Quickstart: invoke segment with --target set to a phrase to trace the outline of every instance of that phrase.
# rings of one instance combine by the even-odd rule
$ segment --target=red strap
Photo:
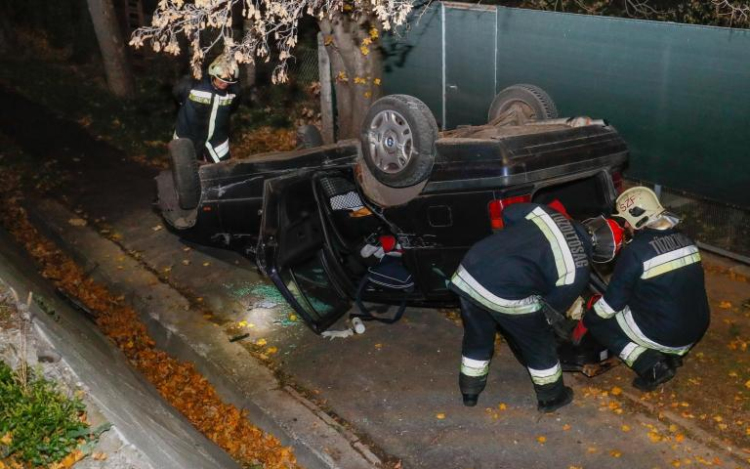
[[[572,333],[571,339],[574,345],[579,345],[584,337],[588,330],[581,319],[577,324]]]

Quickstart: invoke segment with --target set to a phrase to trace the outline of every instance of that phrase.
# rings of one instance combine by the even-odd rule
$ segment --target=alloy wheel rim
[[[409,124],[402,114],[393,110],[385,110],[377,113],[371,122],[368,134],[368,142],[371,158],[376,167],[385,173],[394,174],[401,172],[410,162],[414,154],[413,133]]]

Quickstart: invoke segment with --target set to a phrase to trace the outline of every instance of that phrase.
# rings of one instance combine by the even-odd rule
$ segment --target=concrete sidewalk
[[[4,230],[0,230],[0,279],[16,290],[21,298],[25,298],[30,290],[54,312],[54,316],[42,311],[36,303],[32,303],[32,311],[35,315],[35,323],[43,336],[61,356],[66,365],[72,369],[80,386],[86,390],[85,395],[113,426],[113,430],[130,447],[135,448],[134,456],[142,463],[137,467],[150,467],[156,469],[180,469],[189,467],[210,469],[239,468],[237,464],[222,450],[198,432],[173,408],[164,402],[156,390],[138,374],[131,369],[125,358],[110,340],[102,335],[94,324],[56,295],[49,282],[36,273],[36,266],[23,256],[18,254],[21,250]]]

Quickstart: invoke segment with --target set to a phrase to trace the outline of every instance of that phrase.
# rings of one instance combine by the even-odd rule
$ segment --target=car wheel
[[[170,155],[172,174],[175,189],[177,193],[179,204],[182,209],[189,210],[196,208],[200,200],[201,188],[198,172],[198,162],[195,155],[195,151],[193,143],[190,139],[184,138],[179,138],[171,141],[168,146]]]
[[[417,98],[406,95],[390,95],[377,100],[370,108],[364,120],[361,135],[363,158],[375,178],[385,185],[392,187],[410,187],[427,179],[431,172],[435,157],[435,144],[438,134],[437,122],[427,106]]]
[[[525,84],[517,84],[506,88],[496,95],[490,107],[488,114],[488,122],[492,122],[501,117],[515,112],[517,120],[521,123],[531,121],[537,121],[558,118],[558,111],[551,97],[543,90],[535,85]]]
[[[303,149],[316,148],[314,147],[322,146],[324,143],[320,130],[314,125],[302,125],[297,128],[296,137],[297,147]]]

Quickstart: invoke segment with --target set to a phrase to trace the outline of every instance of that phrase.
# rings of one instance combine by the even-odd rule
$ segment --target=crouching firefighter
[[[618,355],[637,375],[632,384],[637,388],[648,392],[673,378],[682,358],[703,335],[709,326],[710,314],[699,251],[691,239],[678,231],[675,226],[679,221],[675,216],[666,212],[653,191],[644,187],[634,187],[622,193],[616,201],[617,215],[625,220],[627,230],[635,233],[632,241],[623,249],[605,293],[584,316],[584,324],[599,342]]]
[[[595,237],[584,225],[571,220],[561,211],[537,204],[514,204],[503,210],[504,229],[477,243],[466,254],[451,281],[451,289],[459,295],[464,331],[459,385],[465,406],[475,406],[486,384],[490,361],[494,352],[495,334],[498,326],[515,355],[528,370],[535,389],[539,411],[551,412],[571,402],[573,397],[572,389],[564,385],[552,324],[560,322],[565,312],[588,285],[590,274],[590,260],[593,253],[612,259],[623,236],[614,221],[602,219]]]

